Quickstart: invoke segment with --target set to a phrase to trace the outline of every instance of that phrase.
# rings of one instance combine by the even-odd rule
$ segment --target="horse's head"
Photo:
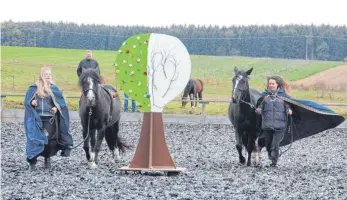
[[[97,71],[93,69],[89,69],[85,70],[83,69],[81,74],[79,78],[79,85],[82,90],[84,96],[86,97],[87,107],[93,107],[96,105],[98,90],[98,83],[99,85],[101,80]]]
[[[248,81],[249,77],[248,77],[251,73],[253,69],[253,68],[250,69],[246,71],[240,70],[236,67],[235,66],[234,72],[235,70],[235,74],[233,78],[232,77],[233,86],[232,95],[232,99],[233,103],[240,103],[240,100],[244,100],[246,97],[249,91],[249,86]]]
[[[194,87],[194,84],[192,79],[190,79],[187,83],[186,87],[185,88],[182,97],[181,95],[182,104],[181,108],[184,108],[186,106],[190,90]]]
[[[188,100],[188,96],[189,95],[185,94],[183,95],[182,96],[182,106],[180,107],[184,108],[186,105],[188,101],[186,100]]]

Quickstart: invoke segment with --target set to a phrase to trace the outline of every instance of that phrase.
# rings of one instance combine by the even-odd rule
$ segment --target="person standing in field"
[[[92,59],[92,52],[91,50],[87,50],[86,53],[86,58],[80,61],[80,62],[77,69],[77,74],[79,78],[82,71],[82,70],[89,69],[96,69],[99,73],[100,76],[100,71],[98,62],[96,60]]]
[[[124,112],[128,112],[129,108],[128,107],[129,96],[125,93],[124,94]],[[132,99],[131,101],[132,103],[132,112],[136,112],[136,101]]]

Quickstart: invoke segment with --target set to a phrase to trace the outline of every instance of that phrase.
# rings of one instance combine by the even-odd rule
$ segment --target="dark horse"
[[[98,161],[98,155],[104,136],[111,152],[113,160],[116,162],[120,159],[119,152],[120,149],[123,153],[128,146],[122,142],[119,136],[119,123],[121,110],[121,106],[119,96],[115,96],[116,89],[109,85],[105,85],[101,84],[101,80],[99,75],[96,70],[90,69],[82,71],[79,80],[79,85],[83,91],[82,95],[79,102],[79,114],[83,128],[83,132],[84,144],[83,148],[86,154],[86,157],[91,168],[96,168]],[[89,149],[89,139],[91,146],[91,153]]]
[[[200,101],[202,100],[203,84],[202,80],[200,79],[190,79],[187,84],[184,90],[184,93],[182,97],[182,108],[185,107],[188,101],[187,100],[188,95],[189,95],[191,102],[191,107],[194,108],[194,102],[193,102],[195,99],[195,107],[197,107],[197,104],[198,96]],[[200,108],[200,103],[199,106]]]
[[[241,164],[245,164],[245,159],[242,154],[242,148],[244,145],[247,150],[248,154],[247,166],[251,166],[251,158],[252,152],[255,153],[255,159],[256,157],[255,165],[259,165],[259,154],[261,149],[258,147],[257,140],[257,136],[256,115],[254,106],[255,106],[261,94],[258,90],[249,87],[248,80],[253,68],[246,71],[240,70],[236,67],[234,68],[235,74],[232,80],[233,84],[232,97],[232,102],[230,102],[228,113],[229,119],[233,125],[235,130],[236,148],[239,154],[239,160]]]

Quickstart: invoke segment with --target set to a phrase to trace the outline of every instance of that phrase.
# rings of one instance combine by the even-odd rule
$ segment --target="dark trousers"
[[[127,112],[128,112],[128,102],[129,96],[126,94],[124,94],[124,98],[125,96],[124,101],[124,111]],[[132,112],[136,112],[136,104],[135,100],[131,100],[132,104]]]
[[[55,131],[56,125],[55,127],[55,122],[52,118],[51,122],[50,119],[53,117],[46,117],[41,116],[41,119],[43,124],[43,128],[46,129],[49,134],[48,139],[48,145],[45,145],[44,147],[44,151],[39,154],[31,159],[27,158],[27,161],[31,164],[35,164],[37,163],[37,159],[39,156],[43,156],[46,159],[50,157],[51,157],[51,155],[55,153],[56,155],[57,149],[56,144],[54,141],[56,140],[55,135]]]
[[[285,133],[285,129],[281,130],[263,130],[264,138],[265,136],[266,149],[267,149],[270,160],[272,160],[273,164],[276,164],[278,160],[279,154],[279,149],[280,143],[283,139]]]

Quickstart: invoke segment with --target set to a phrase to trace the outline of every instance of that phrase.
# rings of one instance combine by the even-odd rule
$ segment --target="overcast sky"
[[[202,0],[137,0],[96,0],[92,1],[86,0],[58,0],[54,1],[44,0],[3,0],[0,4],[1,9],[0,16],[1,22],[12,19],[14,21],[31,21],[74,22],[80,24],[131,25],[162,26],[174,24],[217,25],[222,26],[259,24],[316,24],[347,25],[347,0],[268,0],[212,0],[208,1]]]

